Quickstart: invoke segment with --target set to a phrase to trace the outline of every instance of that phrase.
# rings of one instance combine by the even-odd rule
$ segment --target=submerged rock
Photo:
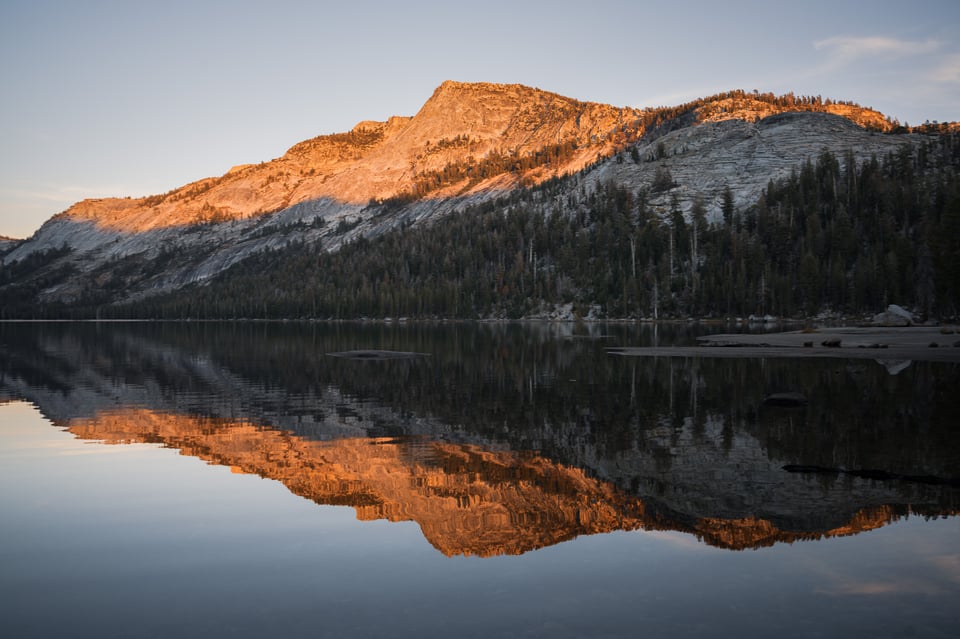
[[[763,400],[763,404],[767,406],[792,407],[800,407],[808,405],[808,400],[803,394],[794,392],[786,392],[782,393],[775,393],[768,396]]]
[[[340,352],[326,353],[330,356],[347,359],[362,360],[376,360],[397,359],[414,358],[426,356],[426,353],[383,350],[354,350]]]

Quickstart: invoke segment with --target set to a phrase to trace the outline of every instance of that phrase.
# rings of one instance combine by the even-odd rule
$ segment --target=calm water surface
[[[0,637],[435,637],[835,636],[956,637],[960,628],[960,365],[944,363],[859,360],[767,360],[621,357],[607,348],[690,342],[699,329],[626,326],[520,325],[86,324],[0,324]],[[764,399],[786,392],[803,394],[807,404],[780,407]]]

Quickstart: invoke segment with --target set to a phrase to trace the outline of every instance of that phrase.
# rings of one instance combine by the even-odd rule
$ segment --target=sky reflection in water
[[[960,525],[957,517],[927,521],[916,514],[856,535],[765,545],[744,552],[702,543],[696,536],[698,521],[676,511],[676,494],[631,492],[629,483],[597,481],[574,465],[575,454],[559,448],[553,459],[532,452],[517,455],[502,441],[425,440],[378,432],[379,485],[360,476],[363,459],[350,466],[348,441],[285,435],[271,427],[171,410],[169,406],[105,408],[57,419],[57,427],[29,404],[16,401],[0,406],[0,600],[4,601],[0,633],[5,636],[368,636],[705,636],[776,634],[781,636],[852,635],[953,636],[960,623],[954,604],[960,592]],[[489,506],[508,502],[483,499],[490,487],[534,486],[559,502],[587,494],[595,505],[603,497],[643,529],[588,535],[579,527],[573,540],[517,548],[521,555],[464,556],[431,540],[427,515],[436,514],[435,503],[470,496]],[[348,469],[344,494],[384,498],[401,472],[390,460],[425,469],[436,490],[416,493],[423,502],[389,521],[356,519],[363,508],[386,507],[383,502],[351,507],[321,505],[297,495],[296,471],[272,481],[253,474],[270,462],[295,469],[308,453],[327,464],[313,467],[315,483],[298,489],[309,498],[330,493],[333,469]],[[572,473],[584,484],[566,492],[537,478],[535,470]],[[240,432],[285,438],[287,448],[261,447]],[[112,389],[131,382],[132,372],[114,363]],[[508,473],[502,461],[512,455],[527,464],[525,472]],[[450,460],[465,451],[477,453],[461,470]],[[661,435],[641,432],[634,448],[652,444]],[[178,432],[157,429],[156,415],[169,419]],[[872,500],[879,489],[870,482],[856,494]],[[606,456],[627,464],[633,458],[622,449]],[[186,382],[169,382],[166,391],[176,396]],[[400,486],[417,486],[410,475],[400,477]],[[213,445],[223,435],[235,448]],[[837,495],[838,487],[824,484],[825,495]],[[153,443],[104,444],[108,439]],[[691,508],[707,502],[690,495]],[[708,424],[699,440],[711,442]],[[31,389],[55,385],[34,380]],[[747,436],[739,426],[731,441]],[[246,384],[255,376],[239,371]]]

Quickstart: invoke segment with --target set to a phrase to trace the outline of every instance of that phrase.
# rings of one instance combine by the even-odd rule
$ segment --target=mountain
[[[582,102],[518,85],[464,84],[449,81],[442,84],[414,117],[391,117],[386,122],[361,121],[350,132],[314,138],[292,146],[283,156],[265,164],[236,166],[219,178],[206,178],[159,196],[135,199],[89,200],[75,205],[61,216],[72,221],[88,220],[99,228],[129,233],[212,221],[240,220],[277,212],[306,201],[328,199],[344,205],[365,205],[372,199],[386,199],[414,189],[418,178],[442,170],[449,165],[499,153],[530,155],[553,145],[574,144],[580,149],[555,171],[583,167],[599,153],[609,154],[614,145],[610,137],[640,117],[640,111]],[[470,189],[509,188],[494,176]],[[440,189],[433,197],[463,194],[462,184],[457,188]]]
[[[303,141],[272,162],[234,167],[222,176],[202,179],[161,195],[139,198],[85,200],[52,218],[30,239],[7,247],[0,276],[0,293],[9,315],[88,314],[205,282],[271,250],[275,261],[282,261],[287,246],[309,246],[313,252],[330,253],[361,238],[376,238],[410,227],[428,227],[453,213],[493,203],[545,185],[554,185],[552,212],[573,217],[590,205],[591,192],[611,186],[645,194],[645,204],[658,219],[669,223],[673,212],[681,212],[689,223],[696,204],[711,222],[720,219],[724,207],[751,208],[774,180],[786,179],[806,161],[828,151],[850,155],[855,164],[920,145],[931,135],[905,129],[876,111],[848,103],[735,91],[668,108],[634,109],[584,102],[519,85],[448,83],[440,85],[415,116],[358,123],[351,131]]]

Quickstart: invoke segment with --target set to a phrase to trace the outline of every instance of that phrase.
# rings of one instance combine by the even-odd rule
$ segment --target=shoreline
[[[757,334],[718,334],[699,337],[697,346],[649,347],[624,347],[607,349],[609,353],[624,356],[657,357],[776,358],[830,358],[871,359],[885,361],[927,361],[960,362],[960,331],[954,327],[923,327],[844,327]]]

